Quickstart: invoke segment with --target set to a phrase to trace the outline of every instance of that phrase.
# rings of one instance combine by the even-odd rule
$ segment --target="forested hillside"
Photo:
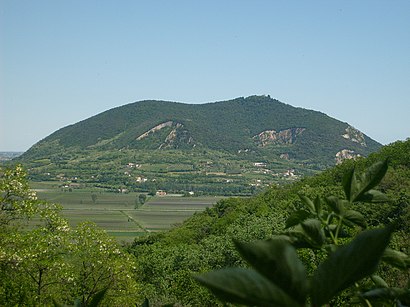
[[[330,167],[348,158],[367,155],[379,149],[381,145],[348,124],[319,112],[291,106],[266,96],[252,96],[226,101],[201,104],[188,104],[160,101],[140,101],[112,109],[72,125],[62,128],[36,144],[15,161],[22,163],[29,171],[30,179],[37,181],[54,181],[69,185],[73,180],[81,186],[90,186],[113,190],[124,189],[140,192],[148,192],[152,190],[163,190],[169,193],[188,193],[222,195],[252,195],[274,182],[285,183]]]
[[[294,138],[283,137],[284,133],[266,144],[285,146],[275,153],[287,153],[291,156],[300,160],[309,159],[326,159],[333,162],[335,155],[339,150],[348,149],[364,156],[381,145],[347,125],[320,112],[293,107],[266,96],[252,96],[247,98],[239,98],[229,101],[201,104],[187,104],[159,101],[142,101],[109,110],[73,125],[60,129],[31,148],[23,157],[42,158],[46,153],[53,154],[59,150],[74,147],[83,149],[92,147],[104,150],[110,149],[141,148],[157,149],[161,146],[173,148],[185,148],[200,147],[237,153],[238,150],[252,150],[261,149],[258,135],[267,131],[279,132],[294,128],[300,128],[304,131]],[[150,134],[150,138],[142,138],[143,134],[162,124],[166,124],[156,131],[163,135]],[[173,130],[176,138],[175,142],[163,142]],[[56,147],[50,148],[51,143]]]
[[[410,243],[410,140],[403,142],[397,142],[383,148],[380,152],[373,154],[368,158],[355,161],[347,161],[343,164],[310,178],[306,178],[294,184],[281,187],[272,187],[260,195],[248,199],[234,198],[220,201],[216,206],[192,217],[182,225],[166,233],[153,235],[147,238],[137,239],[130,249],[136,255],[138,272],[138,280],[144,285],[143,290],[145,296],[150,298],[152,302],[159,303],[179,302],[185,305],[203,306],[221,304],[209,292],[194,280],[192,275],[226,267],[247,266],[236,250],[233,240],[248,242],[260,239],[266,239],[278,234],[285,233],[285,222],[291,213],[303,207],[299,194],[314,199],[331,195],[343,198],[342,177],[354,166],[360,171],[377,161],[388,159],[389,168],[386,175],[378,188],[388,196],[390,202],[366,204],[358,202],[353,209],[362,214],[369,228],[380,227],[396,220],[399,226],[392,239],[390,247],[409,253]],[[408,273],[389,269],[384,264],[378,272],[391,287],[406,287]],[[316,268],[323,253],[306,250],[299,253],[311,272]],[[347,298],[341,294],[338,305],[346,304]],[[354,233],[361,227],[354,227],[350,230]]]

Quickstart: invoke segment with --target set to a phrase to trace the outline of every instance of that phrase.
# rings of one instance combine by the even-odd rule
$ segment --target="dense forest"
[[[249,268],[275,258],[269,252],[255,264],[246,257],[246,243],[277,238],[286,238],[293,247],[281,245],[288,254],[301,260],[289,266],[290,273],[303,266],[307,276],[313,276],[335,259],[349,259],[358,250],[364,252],[362,238],[371,238],[369,248],[379,248],[373,255],[366,255],[374,265],[363,269],[359,266],[353,276],[343,276],[339,269],[334,275],[345,278],[331,290],[329,297],[312,296],[313,304],[320,305],[328,302],[340,306],[357,303],[369,306],[389,305],[401,306],[410,304],[409,274],[410,230],[410,140],[394,143],[365,158],[350,160],[312,177],[306,177],[289,185],[273,186],[251,198],[230,198],[219,201],[215,206],[193,216],[185,222],[169,231],[135,239],[131,245],[120,246],[103,231],[88,223],[71,229],[59,214],[58,205],[43,203],[29,188],[25,171],[19,166],[0,170],[0,217],[0,306],[65,304],[90,305],[98,303],[112,306],[141,304],[146,297],[151,305],[173,304],[187,306],[224,306],[224,302],[212,293],[222,294],[213,287],[213,293],[201,284],[206,284],[209,276],[200,274],[230,267]],[[267,305],[255,298],[239,302],[253,305]],[[296,303],[303,306],[307,293],[302,293]],[[311,218],[315,213],[317,217],[328,216],[321,222]],[[282,287],[281,296],[286,303],[286,290]],[[244,285],[253,285],[248,278]],[[239,299],[231,295],[232,302]]]
[[[213,295],[197,283],[193,277],[196,274],[220,268],[243,266],[247,265],[236,249],[234,240],[245,242],[270,238],[287,232],[286,222],[291,213],[302,208],[301,195],[314,199],[318,197],[324,198],[329,195],[343,197],[342,177],[354,167],[362,171],[377,161],[388,159],[389,169],[379,187],[389,198],[388,202],[370,204],[362,202],[354,203],[354,210],[362,214],[366,222],[359,229],[365,225],[369,228],[380,227],[396,220],[399,226],[391,241],[391,247],[406,253],[410,252],[410,140],[403,142],[397,142],[384,148],[379,152],[366,159],[351,160],[318,175],[304,179],[294,184],[278,187],[273,186],[263,193],[251,198],[233,198],[221,201],[214,207],[194,216],[182,225],[168,232],[137,240],[130,249],[137,259],[138,280],[144,284],[144,296],[150,297],[157,303],[179,302],[185,305],[199,306],[220,304]],[[406,271],[400,272],[396,269],[390,269],[385,265],[380,266],[379,273],[391,287],[405,287],[409,279],[408,261]],[[324,257],[323,250],[301,249],[299,253],[311,273]],[[345,305],[348,294],[341,294],[339,305]],[[358,232],[357,227],[348,230],[352,233]],[[341,242],[347,242],[349,238],[344,238]]]
[[[189,104],[161,101],[140,101],[112,109],[58,130],[39,142],[15,160],[22,164],[29,174],[30,180],[38,182],[45,181],[80,187],[94,187],[114,191],[126,189],[130,191],[147,193],[153,190],[162,190],[168,193],[183,194],[193,192],[197,195],[252,196],[273,183],[283,184],[298,178],[311,175],[339,163],[344,159],[367,155],[378,150],[381,145],[348,124],[316,111],[293,107],[268,96],[249,96],[221,102],[198,104]]]

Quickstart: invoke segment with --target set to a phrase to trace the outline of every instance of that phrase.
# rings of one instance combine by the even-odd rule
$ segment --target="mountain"
[[[0,152],[0,161],[8,161],[21,155],[24,152]]]
[[[356,154],[366,155],[378,149],[381,145],[347,124],[339,121],[319,112],[293,107],[266,96],[252,96],[223,102],[200,104],[188,104],[160,101],[141,101],[112,109],[75,124],[62,128],[40,142],[23,155],[26,157],[34,157],[51,143],[56,143],[61,148],[97,148],[102,150],[127,148],[136,149],[186,149],[198,147],[235,152],[246,150],[262,151],[267,149],[276,153],[286,154],[295,159],[325,160],[332,164],[338,151],[345,150],[352,151]]]
[[[69,164],[92,157],[105,161],[109,152],[113,161],[121,156],[124,165],[131,158],[140,162],[142,156],[147,155],[153,158],[152,164],[165,162],[168,166],[162,169],[162,173],[169,171],[169,164],[185,164],[183,171],[197,172],[203,170],[200,166],[217,156],[226,162],[212,161],[215,173],[230,171],[242,172],[247,168],[245,164],[232,161],[251,161],[255,167],[280,165],[282,170],[298,168],[302,162],[304,168],[322,169],[346,158],[365,156],[381,147],[381,145],[348,124],[330,117],[320,112],[298,108],[285,104],[268,96],[252,96],[226,101],[201,104],[187,104],[154,100],[136,102],[109,110],[77,123],[60,129],[36,144],[19,158],[30,166],[46,172],[53,165],[66,165],[65,169],[70,169]],[[197,155],[197,159],[187,161],[187,155]],[[215,169],[216,164],[220,165],[220,169]],[[175,155],[180,156],[176,162]]]

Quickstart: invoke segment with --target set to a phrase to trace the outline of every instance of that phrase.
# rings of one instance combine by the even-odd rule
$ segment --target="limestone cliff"
[[[156,126],[147,131],[136,138],[137,141],[140,141],[156,133],[165,128],[172,128],[172,129],[161,143],[158,148],[159,149],[174,148],[178,148],[182,146],[187,145],[191,147],[195,147],[193,139],[190,135],[186,129],[184,129],[184,125],[180,123],[171,121],[167,121]]]
[[[353,150],[345,149],[342,150],[336,153],[335,157],[336,161],[336,164],[340,164],[344,161],[342,160],[350,159],[354,159],[361,156],[359,155],[361,154],[356,154]]]
[[[137,137],[137,140],[141,140],[149,136],[149,135],[166,127],[172,127],[174,123],[173,121],[169,121],[162,123],[158,125],[147,131],[141,135]]]
[[[164,141],[159,147],[159,149],[172,148],[178,148],[184,145],[188,145],[194,147],[196,146],[192,137],[187,130],[183,129],[183,125],[179,123],[177,123],[174,128],[167,136]]]
[[[364,135],[362,132],[351,126],[348,126],[345,130],[345,134],[342,135],[342,137],[346,139],[359,144],[364,147],[368,146],[367,145],[365,141]]]
[[[258,146],[264,147],[270,144],[276,145],[285,144],[292,144],[296,142],[297,137],[301,135],[305,130],[305,128],[288,128],[290,129],[285,129],[278,132],[274,130],[268,130],[264,131],[253,137],[253,138],[258,144]]]

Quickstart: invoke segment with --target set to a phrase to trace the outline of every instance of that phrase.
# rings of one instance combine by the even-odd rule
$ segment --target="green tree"
[[[27,176],[21,165],[15,166],[17,167],[5,169],[0,168],[0,227],[13,227],[9,224],[13,221],[14,226],[20,227],[22,221],[26,220],[34,215],[38,213],[41,202],[38,200],[35,192],[31,191],[27,181]]]
[[[355,234],[359,228],[366,228],[367,224],[363,215],[354,209],[354,205],[358,202],[376,203],[388,201],[387,196],[374,188],[383,178],[387,170],[387,161],[374,164],[363,173],[359,174],[353,169],[344,175],[343,186],[345,199],[333,196],[329,196],[324,199],[317,197],[314,201],[304,195],[300,197],[305,208],[293,212],[286,222],[286,227],[292,230],[268,240],[249,243],[235,242],[237,250],[253,269],[239,268],[223,269],[198,276],[197,280],[208,288],[216,295],[226,301],[248,305],[269,306],[321,306],[330,302],[346,289],[353,288],[349,303],[360,303],[366,306],[378,305],[380,303],[398,306],[407,305],[410,301],[410,279],[406,288],[389,287],[385,281],[376,274],[378,265],[382,261],[389,265],[405,270],[410,269],[410,257],[403,253],[387,248],[393,231],[396,226],[393,224],[383,228],[362,231],[349,240],[349,234]],[[307,270],[297,253],[296,248],[309,248],[321,259],[309,278]]]
[[[107,291],[103,301],[115,305],[126,305],[141,300],[138,294],[140,291],[136,282],[134,262],[136,262],[131,255],[121,250],[114,238],[110,237],[104,230],[97,228],[95,224],[86,222],[77,226],[71,233],[70,238],[70,258],[68,263],[72,268],[72,278],[69,287],[71,293],[75,293],[75,297],[80,299],[81,303],[86,307],[96,294],[107,288]]]
[[[92,195],[91,193],[91,198],[94,205],[96,202],[98,197],[97,194],[93,193]]]
[[[89,304],[93,299],[101,293],[105,293],[104,302],[114,305],[129,305],[142,300],[138,295],[139,289],[135,279],[135,270],[133,257],[121,250],[114,240],[103,231],[91,224],[82,224],[71,230],[66,220],[61,217],[59,206],[38,200],[34,192],[30,190],[24,170],[19,166],[7,169],[0,169],[0,222],[0,306],[22,306],[51,305],[53,301],[69,304],[74,303],[78,298],[85,305]]]
[[[152,196],[155,196],[157,191],[156,186],[155,188],[154,186],[150,188],[148,194],[148,195]]]
[[[1,206],[0,239],[0,276],[0,305],[27,304],[38,304],[50,298],[50,293],[61,283],[64,276],[64,266],[56,264],[62,262],[66,251],[66,233],[69,229],[66,221],[58,215],[59,206],[53,204],[49,204],[37,199],[36,193],[29,188],[25,172],[21,166],[17,164],[14,168],[0,169],[0,202]],[[32,217],[37,222],[31,221],[29,229],[27,228],[29,221]]]
[[[147,198],[147,195],[142,193],[138,195],[138,200],[141,205],[143,205],[145,202]]]

